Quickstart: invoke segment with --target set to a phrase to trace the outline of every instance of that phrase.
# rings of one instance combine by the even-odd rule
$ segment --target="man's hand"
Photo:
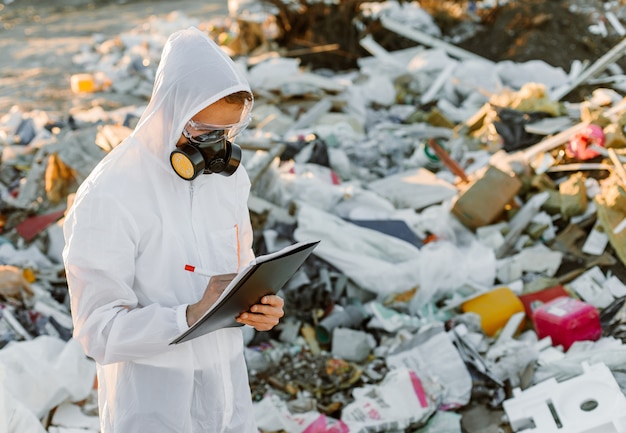
[[[284,315],[283,307],[285,303],[281,297],[274,295],[268,295],[261,298],[260,303],[252,306],[249,311],[243,313],[237,317],[236,322],[254,327],[258,331],[266,331],[270,330],[279,323],[279,319]]]
[[[202,298],[199,302],[192,304],[187,307],[186,314],[187,322],[188,326],[192,326],[216,301],[228,285],[237,274],[234,273],[230,274],[215,275],[211,277]]]

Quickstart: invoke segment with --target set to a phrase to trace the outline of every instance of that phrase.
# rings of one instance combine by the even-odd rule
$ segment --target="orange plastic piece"
[[[97,91],[95,80],[91,74],[82,73],[80,74],[76,74],[71,76],[71,88],[73,92],[78,93],[91,93]]]
[[[461,307],[463,312],[472,312],[478,314],[481,318],[481,326],[486,335],[493,336],[504,327],[510,318],[516,313],[525,311],[523,303],[513,291],[506,287],[501,287],[480,295],[463,303]]]
[[[32,269],[28,268],[22,270],[22,273],[24,277],[29,283],[33,283],[36,279],[36,277]]]

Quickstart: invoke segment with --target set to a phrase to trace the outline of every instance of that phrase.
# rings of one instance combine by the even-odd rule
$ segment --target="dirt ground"
[[[604,9],[603,3],[591,0],[582,2],[557,0],[527,0],[508,3],[501,7],[479,13],[482,19],[481,29],[475,36],[460,44],[464,48],[490,59],[495,60],[507,59],[520,62],[535,59],[541,59],[554,66],[559,66],[568,72],[573,59],[595,61],[622,39],[613,30],[605,37],[590,33],[589,27],[601,21],[607,21],[598,13]],[[607,31],[612,30],[607,22]]]
[[[132,97],[111,92],[99,95],[94,101],[92,95],[78,96],[70,91],[71,74],[85,72],[71,61],[84,44],[92,45],[93,34],[102,34],[107,40],[122,32],[131,30],[147,20],[152,15],[164,16],[173,11],[180,11],[191,17],[196,17],[203,21],[227,14],[226,2],[218,0],[178,0],[174,2],[162,0],[142,1],[117,1],[57,0],[53,2],[42,0],[16,0],[7,5],[0,4],[0,116],[16,104],[26,111],[38,109],[61,116],[72,108],[94,104],[120,106],[144,103]]]

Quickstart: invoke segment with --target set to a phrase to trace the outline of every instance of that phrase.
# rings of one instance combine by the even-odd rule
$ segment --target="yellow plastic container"
[[[525,311],[523,304],[516,294],[507,287],[501,287],[485,293],[462,304],[461,308],[463,312],[472,312],[478,314],[481,318],[481,326],[486,335],[493,336],[504,327],[510,318],[516,313]]]
[[[74,93],[91,93],[96,91],[97,87],[95,79],[93,75],[85,73],[81,73],[79,74],[75,74],[71,76],[71,88]]]
[[[74,93],[90,93],[103,91],[109,88],[112,84],[111,79],[108,78],[104,72],[96,72],[94,73],[81,73],[72,75],[70,80],[71,88]]]

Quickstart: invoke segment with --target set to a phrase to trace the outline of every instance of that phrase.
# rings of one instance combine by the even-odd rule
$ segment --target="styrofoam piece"
[[[510,317],[505,326],[500,333],[497,339],[495,345],[500,344],[512,340],[515,335],[520,328],[525,318],[525,312],[522,311],[514,314]]]
[[[615,276],[611,276],[605,281],[603,286],[608,289],[615,298],[619,298],[626,295],[626,286],[619,278]]]
[[[603,231],[600,223],[596,221],[596,223],[588,235],[582,248],[582,252],[592,255],[601,255],[604,251],[609,241],[608,235]]]
[[[433,85],[422,96],[420,100],[420,104],[426,104],[433,101],[436,97],[441,88],[443,87],[447,80],[449,80],[452,73],[456,67],[456,63],[451,63],[446,66],[438,76]]]
[[[609,368],[603,362],[591,366],[584,361],[583,366],[583,374],[560,383],[551,378],[523,391],[518,388],[513,390],[514,397],[503,402],[503,407],[511,426],[515,432],[536,433],[626,433],[626,399]]]
[[[604,285],[606,281],[606,277],[599,266],[594,266],[569,283],[570,288],[581,297],[581,299],[599,308],[605,308],[614,301],[611,291]]]
[[[549,364],[553,362],[559,361],[564,359],[565,355],[562,346],[556,347],[550,347],[542,350],[539,355],[538,362],[539,365],[544,365]],[[551,338],[549,343],[552,344]]]
[[[337,327],[332,332],[331,354],[335,357],[349,361],[362,362],[367,358],[376,344],[371,341],[373,337],[366,332],[342,327]]]
[[[374,56],[387,63],[395,67],[403,68],[404,66],[394,57],[390,55],[390,53],[374,40],[371,34],[369,34],[362,38],[359,42],[361,46]]]
[[[553,347],[552,343],[552,339],[549,335],[537,341],[534,348],[540,352],[549,348]]]

